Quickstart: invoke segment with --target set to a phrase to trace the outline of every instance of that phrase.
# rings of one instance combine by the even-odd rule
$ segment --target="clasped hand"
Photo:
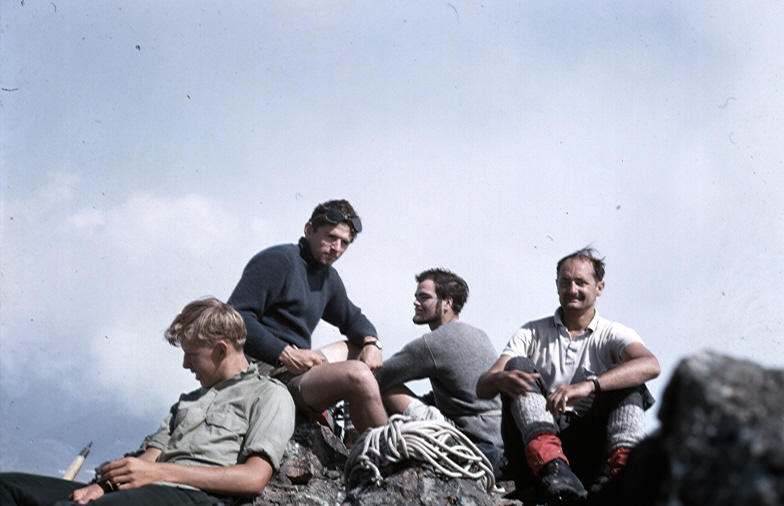
[[[285,347],[279,358],[280,362],[285,366],[290,373],[297,375],[304,373],[313,367],[324,362],[324,357],[308,349],[298,349],[290,346]]]
[[[357,359],[365,363],[374,374],[382,366],[383,360],[382,351],[375,346],[371,345],[368,345],[363,347],[357,356]]]
[[[556,416],[565,412],[568,405],[572,405],[577,403],[592,393],[593,384],[589,382],[580,382],[582,383],[573,384],[559,387],[547,397],[547,410]]]
[[[517,370],[499,371],[497,379],[498,390],[514,398],[534,392],[536,380],[539,378],[539,374],[533,373],[527,373]]]
[[[111,462],[100,469],[100,475],[99,482],[74,491],[69,498],[80,504],[86,504],[91,500],[95,500],[104,495],[107,491],[124,490],[136,488],[162,480],[158,472],[159,466],[153,462],[149,462],[134,458],[126,458]]]

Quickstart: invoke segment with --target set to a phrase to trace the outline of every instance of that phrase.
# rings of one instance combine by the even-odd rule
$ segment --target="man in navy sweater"
[[[228,302],[242,315],[248,331],[245,352],[249,357],[268,363],[271,375],[287,385],[298,409],[305,414],[318,414],[342,399],[348,403],[352,421],[360,433],[367,428],[386,424],[387,418],[373,373],[382,365],[381,345],[374,327],[357,306],[350,301],[340,277],[332,264],[339,259],[362,229],[361,221],[347,200],[332,200],[316,206],[298,243],[274,246],[261,251],[250,260]],[[311,349],[311,334],[321,319],[337,327],[348,340],[333,343],[315,351]]]

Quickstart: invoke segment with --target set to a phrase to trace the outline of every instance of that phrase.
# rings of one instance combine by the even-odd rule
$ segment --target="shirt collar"
[[[588,325],[587,328],[591,330],[592,333],[595,332],[597,325],[598,325],[599,315],[598,309],[594,308],[595,309],[595,313],[592,319]]]
[[[255,362],[249,362],[249,366],[245,370],[240,372],[236,374],[231,377],[217,383],[208,389],[217,390],[221,390],[240,381],[249,376],[258,374],[258,364]]]
[[[591,331],[591,333],[594,333],[598,324],[599,318],[599,314],[598,309],[594,308],[595,312],[593,317],[585,329]],[[560,307],[555,310],[554,317],[555,322],[556,326],[560,326],[565,327],[561,318],[560,313]]]

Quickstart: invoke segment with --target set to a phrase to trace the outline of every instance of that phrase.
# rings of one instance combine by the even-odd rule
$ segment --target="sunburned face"
[[[221,381],[219,370],[220,360],[215,346],[205,346],[199,343],[185,342],[181,342],[180,346],[184,354],[183,359],[183,368],[190,370],[195,374],[196,379],[203,387],[208,388]]]
[[[596,298],[601,295],[604,287],[604,281],[597,282],[595,278],[592,263],[589,261],[578,258],[570,258],[562,264],[556,281],[560,304],[564,311],[570,311],[583,312],[594,307],[596,302]]]
[[[305,237],[310,249],[312,255],[318,264],[323,267],[329,267],[345,252],[352,240],[351,231],[348,225],[344,223],[339,223],[335,225],[323,225],[314,231],[310,223],[305,226]]]
[[[440,320],[443,310],[442,302],[437,296],[435,289],[435,283],[431,280],[427,279],[418,284],[414,302],[415,310],[415,314],[412,321],[417,324],[428,324],[432,322]]]

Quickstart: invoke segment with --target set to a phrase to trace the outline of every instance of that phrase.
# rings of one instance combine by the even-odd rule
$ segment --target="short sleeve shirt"
[[[520,356],[530,358],[551,393],[559,387],[584,381],[590,376],[599,375],[617,366],[622,362],[621,354],[628,345],[637,342],[642,343],[640,336],[633,330],[621,324],[609,321],[599,316],[597,311],[585,331],[573,339],[563,323],[557,309],[554,316],[528,322],[513,335],[502,354],[512,357]]]
[[[202,388],[181,396],[155,434],[149,436],[145,442],[145,447],[159,448],[162,452],[157,461],[187,465],[216,466],[228,466],[244,463],[250,455],[261,454],[268,458],[274,469],[278,469],[287,443],[293,432],[295,414],[293,401],[286,388],[277,381],[261,375],[256,364],[252,363],[245,371],[208,388]]]

